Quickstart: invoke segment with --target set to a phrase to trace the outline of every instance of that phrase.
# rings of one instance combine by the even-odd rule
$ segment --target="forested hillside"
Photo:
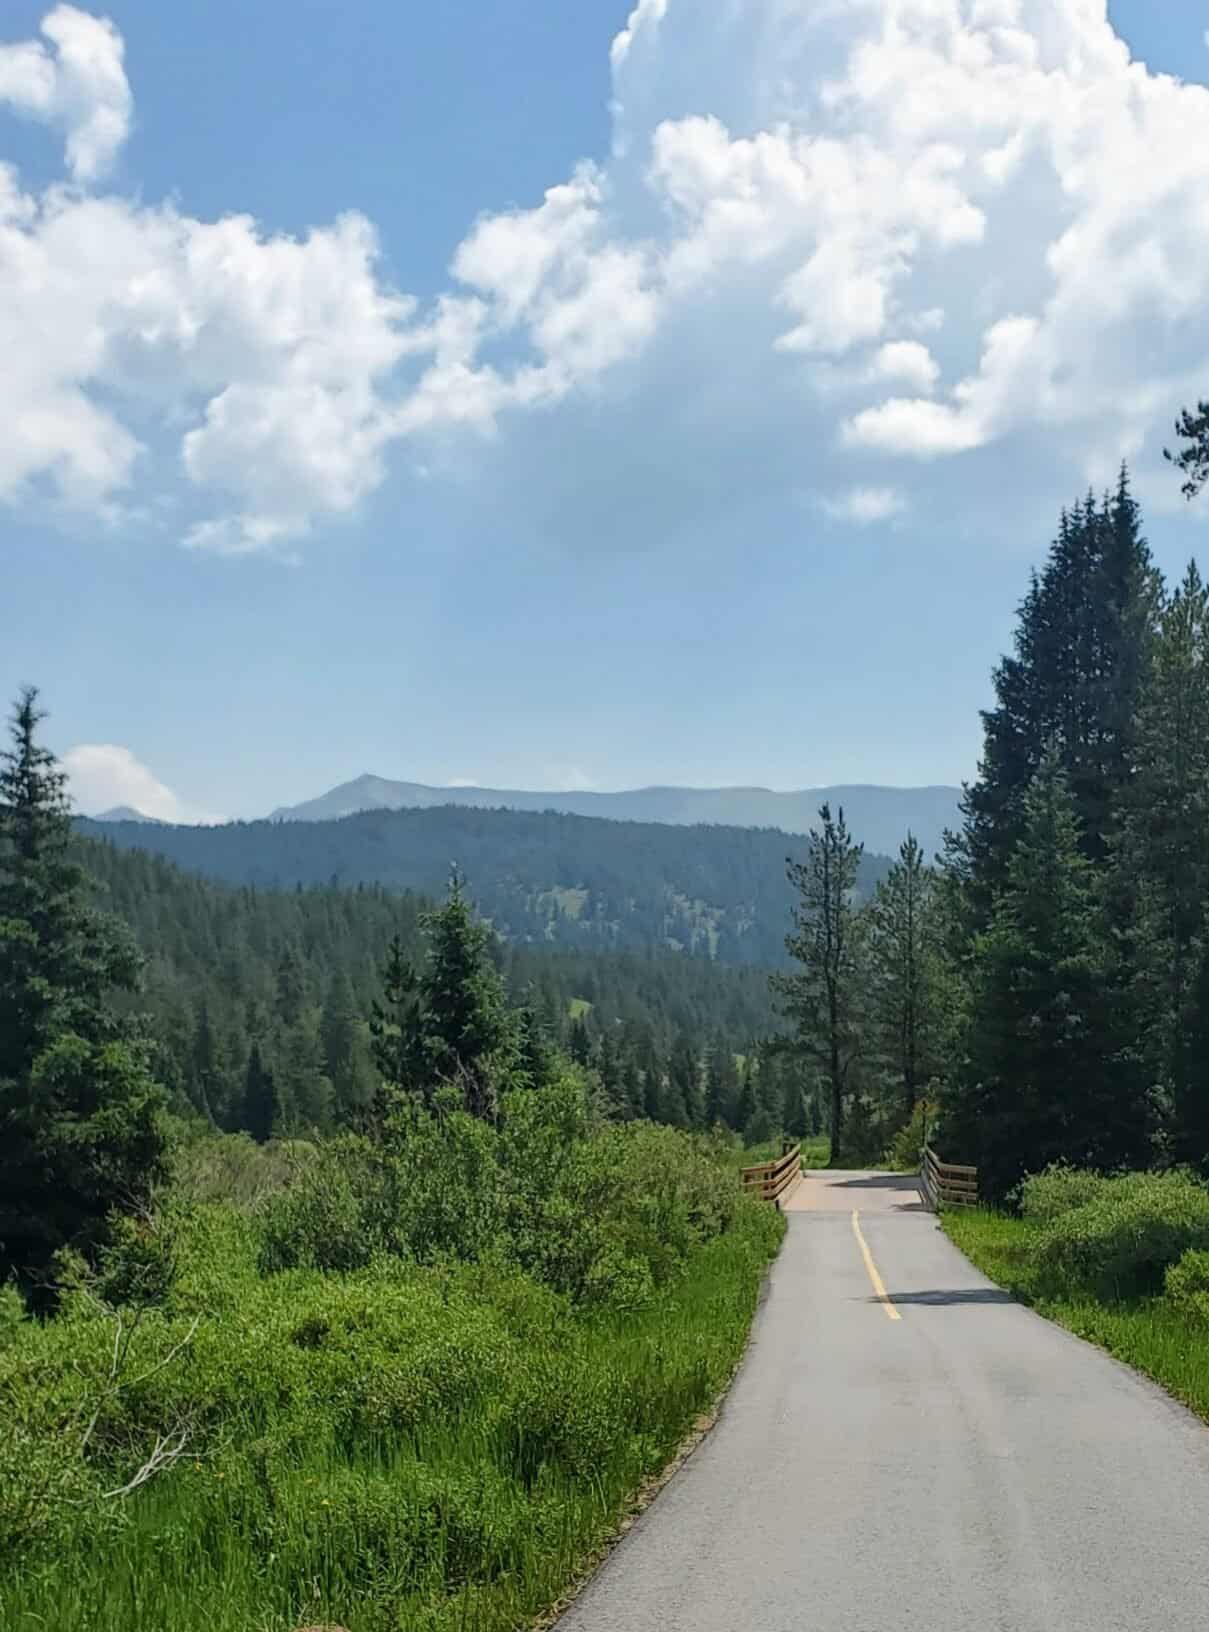
[[[347,889],[327,884],[280,891],[227,886],[184,873],[161,858],[84,840],[79,851],[105,905],[129,925],[146,962],[142,992],[127,1003],[149,1015],[160,1077],[179,1100],[232,1130],[257,1125],[252,1101],[271,1083],[270,1129],[348,1124],[369,1102],[377,1085],[368,1027],[393,936],[413,962],[421,959],[424,898],[371,885]],[[746,1056],[777,1024],[765,972],[671,952],[586,952],[492,942],[491,951],[514,1001],[529,1005],[545,1039],[597,1070],[604,1092],[628,1115],[648,1112],[671,1123],[701,1123],[706,1114],[698,1067],[708,1051],[718,1080],[713,1109],[727,1121],[750,1119],[758,1103],[742,1106],[735,1054]],[[786,1084],[773,1064],[766,1066],[763,1094],[776,1097],[774,1125],[781,1117]]]
[[[150,849],[187,869],[228,883],[273,888],[320,884],[375,885],[439,896],[454,862],[468,878],[476,905],[501,936],[513,943],[596,950],[670,949],[713,957],[723,964],[782,965],[789,926],[785,856],[802,853],[806,841],[777,830],[616,822],[580,816],[450,807],[368,812],[331,822],[237,823],[214,828],[81,822],[81,830],[126,849]],[[864,857],[858,875],[858,895],[868,895],[890,864],[881,857]]]

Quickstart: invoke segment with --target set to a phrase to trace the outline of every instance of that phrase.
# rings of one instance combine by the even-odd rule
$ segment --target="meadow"
[[[75,1266],[54,1320],[34,1322],[7,1295],[0,1310],[0,1416],[10,1428],[0,1449],[0,1625],[15,1632],[71,1627],[76,1632],[273,1632],[331,1622],[355,1632],[513,1628],[554,1605],[723,1390],[741,1356],[764,1274],[784,1228],[775,1211],[741,1196],[731,1143],[649,1125],[599,1122],[573,1070],[549,1088],[511,1095],[495,1127],[449,1106],[399,1113],[385,1137],[258,1149],[241,1137],[187,1143],[157,1217],[124,1228],[97,1271]]]

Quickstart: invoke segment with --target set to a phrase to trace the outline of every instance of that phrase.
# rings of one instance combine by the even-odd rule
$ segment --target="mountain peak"
[[[900,788],[872,785],[832,786],[784,792],[758,787],[693,788],[659,785],[621,792],[512,790],[463,785],[442,787],[387,779],[366,771],[314,799],[272,811],[271,821],[313,821],[336,820],[373,810],[421,809],[449,805],[563,813],[635,822],[773,828],[801,835],[817,825],[819,806],[825,801],[843,807],[850,830],[871,854],[896,854],[907,831],[913,832],[928,856],[941,847],[944,829],[958,827],[960,789],[943,786]]]
[[[148,815],[129,805],[119,805],[94,815],[89,819],[99,822],[130,822],[154,825],[163,825],[161,819]]]

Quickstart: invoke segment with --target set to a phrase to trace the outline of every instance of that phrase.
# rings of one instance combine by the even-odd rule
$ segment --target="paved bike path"
[[[1147,1381],[1018,1304],[976,1272],[920,1206],[911,1181],[867,1172],[806,1177],[788,1215],[789,1230],[744,1364],[713,1432],[629,1533],[559,1624],[560,1632],[877,1632],[904,1624],[963,1632],[1198,1632],[1209,1627],[1209,1430]]]

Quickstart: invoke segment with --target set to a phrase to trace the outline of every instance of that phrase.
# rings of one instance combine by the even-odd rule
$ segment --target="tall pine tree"
[[[1091,498],[1063,516],[1044,569],[1035,575],[1019,612],[1014,655],[1004,658],[992,674],[997,706],[983,713],[985,740],[979,778],[966,790],[964,838],[971,900],[979,928],[988,924],[996,895],[1004,886],[1013,849],[1023,830],[1026,791],[1048,752],[1067,775],[1082,851],[1092,862],[1103,864],[1122,813],[1125,793],[1136,763],[1136,717],[1149,662],[1159,599],[1159,580],[1142,534],[1138,510],[1124,469],[1116,493],[1099,505]]]
[[[146,1044],[115,1006],[112,996],[137,990],[140,964],[121,927],[88,906],[84,876],[72,856],[73,835],[64,775],[38,739],[37,693],[23,691],[12,714],[11,747],[0,757],[0,1284],[13,1273],[37,1297],[43,1298],[55,1251],[68,1245],[90,1254],[104,1243],[110,1210],[143,1207],[164,1170],[165,1140],[160,1119],[162,1096],[148,1069]]]
[[[1078,817],[1066,774],[1056,756],[1045,757],[1021,804],[1022,827],[987,929],[977,940],[972,966],[974,1023],[964,1068],[947,1092],[944,1115],[945,1141],[979,1169],[980,1192],[986,1200],[1001,1201],[1022,1176],[1058,1161],[1104,1169],[1144,1164],[1149,1150],[1146,1108],[1123,1094],[1094,867],[1083,852]]]
[[[783,1011],[794,1027],[794,1042],[805,1057],[816,1063],[827,1082],[830,1118],[831,1162],[841,1164],[844,1146],[844,1108],[850,1070],[860,1049],[859,1008],[860,997],[859,930],[853,897],[863,846],[851,840],[841,807],[833,818],[829,804],[820,806],[820,828],[811,831],[807,861],[787,860],[788,877],[798,895],[793,910],[793,931],[786,939],[786,949],[801,967],[794,974],[773,976],[774,988],[781,994]]]

